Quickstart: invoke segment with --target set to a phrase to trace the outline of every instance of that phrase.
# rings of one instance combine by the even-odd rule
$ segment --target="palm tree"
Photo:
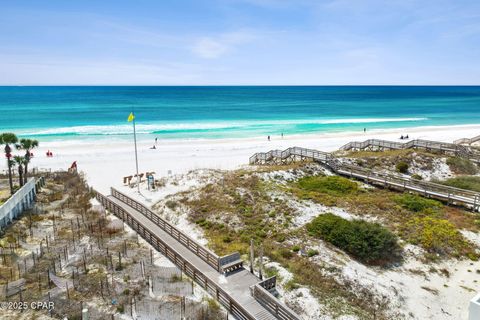
[[[0,139],[1,143],[5,145],[4,151],[7,159],[7,163],[9,178],[9,182],[11,194],[13,195],[14,193],[12,174],[12,170],[11,170],[13,163],[11,160],[12,155],[11,154],[11,149],[10,144],[14,144],[18,142],[18,139],[14,133],[2,133]]]
[[[27,183],[27,181],[28,165],[31,159],[31,158],[30,154],[32,149],[36,148],[39,144],[37,140],[29,139],[21,139],[19,144],[15,145],[18,150],[25,150],[25,154],[24,158],[25,162],[24,167],[24,180],[23,184]]]
[[[23,175],[24,171],[24,165],[26,165],[26,160],[23,156],[15,155],[14,157],[14,161],[18,166],[19,179],[19,183],[20,187],[24,185]]]

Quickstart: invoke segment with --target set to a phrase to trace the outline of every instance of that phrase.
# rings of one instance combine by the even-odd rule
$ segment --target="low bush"
[[[432,218],[434,217],[414,217],[401,226],[401,232],[404,238],[411,243],[421,246],[430,253],[446,256],[472,256],[474,253],[474,248],[463,236],[456,228],[454,225],[447,220]]]
[[[474,191],[480,192],[480,177],[476,176],[461,176],[463,177],[458,177],[449,179],[445,181],[439,182],[441,183],[445,185],[446,185],[463,189],[466,189]]]
[[[405,173],[404,174],[408,172],[409,166],[406,162],[402,161],[401,161],[396,164],[396,170],[401,173]]]
[[[478,171],[478,168],[473,162],[468,159],[457,157],[449,157],[446,162],[447,164],[454,173],[461,174],[475,175]]]
[[[358,191],[358,184],[348,179],[342,177],[336,176],[311,176],[302,178],[298,182],[298,186],[302,189],[306,191],[325,193],[331,195],[342,195],[352,193]]]
[[[417,180],[423,180],[422,176],[421,176],[418,174],[415,174],[411,175],[411,178]]]
[[[389,260],[396,257],[399,250],[396,236],[386,228],[377,223],[372,223],[361,220],[356,220],[350,221],[329,213],[317,217],[307,225],[307,229],[312,236],[321,238],[344,250],[348,253],[362,261],[369,263],[379,262]]]
[[[428,210],[432,210],[435,211],[441,208],[442,204],[438,201],[430,199],[427,199],[415,194],[403,193],[405,194],[395,196],[394,199],[395,202],[406,209],[415,212],[420,212]]]

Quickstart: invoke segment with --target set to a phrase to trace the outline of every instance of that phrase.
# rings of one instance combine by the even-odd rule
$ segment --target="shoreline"
[[[255,138],[175,140],[159,140],[155,150],[150,149],[155,142],[151,140],[138,140],[139,173],[155,171],[155,178],[170,175],[181,174],[196,169],[221,169],[228,170],[235,169],[248,164],[248,158],[256,152],[263,152],[275,149],[284,149],[294,146],[316,149],[329,152],[334,151],[350,141],[361,141],[372,138],[406,142],[408,140],[399,140],[400,135],[408,134],[410,139],[421,139],[451,142],[460,138],[469,138],[480,134],[480,125],[437,126],[406,128],[382,129],[373,129],[366,132],[344,132],[289,135],[282,138],[273,135],[270,142],[264,137]],[[135,163],[132,140],[101,139],[97,140],[80,141],[73,143],[69,140],[64,141],[40,142],[40,147],[35,149],[30,168],[49,169],[53,170],[68,169],[73,161],[77,161],[79,170],[84,172],[89,183],[93,187],[102,192],[109,192],[110,186],[117,187],[123,185],[122,180],[124,176],[134,175],[135,169]],[[0,172],[6,171],[6,163],[0,161]],[[45,156],[47,150],[52,151],[54,156],[50,159]]]
[[[366,134],[380,134],[380,135],[397,133],[399,134],[422,133],[426,131],[449,131],[455,129],[468,129],[477,130],[480,135],[480,124],[461,124],[449,126],[443,125],[434,126],[436,125],[411,127],[387,128],[367,129],[367,132],[350,130],[300,133],[286,134],[280,140],[286,141],[290,140],[326,138],[354,136],[363,136]],[[90,135],[68,136],[73,138],[60,137],[42,142],[42,137],[28,136],[40,141],[43,147],[65,147],[65,145],[71,146],[80,145],[89,145],[93,142],[102,144],[103,143],[111,144],[112,143],[130,143],[133,139],[132,134],[126,135]],[[157,142],[167,145],[171,145],[199,143],[202,144],[208,143],[215,144],[238,142],[257,141],[261,141],[266,139],[267,135],[231,138],[232,137],[220,138],[163,138],[159,134]],[[137,143],[153,142],[155,134],[148,134],[148,139],[145,134],[137,134]],[[270,134],[272,140],[279,140],[279,134]],[[420,136],[415,138],[422,139]]]

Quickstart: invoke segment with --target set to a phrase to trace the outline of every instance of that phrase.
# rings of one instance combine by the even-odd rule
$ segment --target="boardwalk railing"
[[[300,155],[304,158],[308,158],[325,164],[338,174],[352,177],[363,180],[369,183],[393,188],[404,191],[407,190],[429,197],[433,197],[447,202],[465,206],[471,208],[477,212],[480,208],[480,193],[458,188],[451,187],[431,182],[427,182],[392,174],[388,174],[367,169],[362,167],[345,164],[334,158],[332,154],[327,153],[310,149],[306,149],[297,147],[287,149],[283,152],[276,152],[258,153],[250,158],[250,164],[276,164],[280,161],[284,161]],[[272,156],[269,158],[264,156],[268,154]],[[281,156],[275,159],[275,155]]]
[[[165,220],[160,217],[138,201],[132,199],[114,188],[111,188],[111,192],[112,196],[123,202],[141,213],[150,220],[178,241],[208,264],[218,271],[221,271],[220,266],[219,258],[217,255],[196,242],[188,236]]]
[[[257,284],[259,285],[265,289],[267,290],[271,290],[275,288],[276,286],[276,276],[272,276],[272,277],[266,279],[259,283]]]
[[[479,135],[472,138],[462,138],[454,141],[453,143],[456,144],[466,144],[470,145],[475,142],[480,141],[480,135]]]
[[[394,188],[400,191],[412,191],[427,197],[436,198],[450,203],[459,204],[470,207],[475,211],[480,210],[480,193],[468,190],[447,186],[441,184],[413,179],[398,175],[376,172],[372,170],[357,166],[342,164],[338,162],[335,164],[331,162],[330,165],[334,171],[338,174],[355,178],[366,181],[367,183],[387,187]]]
[[[28,179],[27,183],[18,190],[4,203],[0,207],[0,229],[6,226],[10,223],[24,211],[32,206],[35,199],[36,191],[36,183],[34,177]]]
[[[293,156],[306,158],[310,158],[314,160],[319,161],[326,162],[333,159],[333,155],[329,153],[317,150],[298,147],[292,147],[283,151],[279,150],[272,150],[268,152],[262,153],[256,153],[248,159],[250,164],[262,163],[266,163],[275,159],[284,160],[289,158]]]
[[[124,209],[96,191],[96,199],[107,209],[125,222],[157,250],[168,258],[176,265],[187,275],[214,297],[233,315],[238,319],[243,320],[255,320],[256,318],[237,301],[221,288],[213,282],[203,273],[192,264],[181,256],[178,252],[169,246],[153,232],[148,228],[145,227],[134,218]]]
[[[289,308],[285,305],[278,303],[278,299],[275,297],[260,284],[256,284],[252,286],[251,285],[250,289],[252,296],[261,304],[279,319],[286,320],[293,320],[291,319],[299,320],[300,318]]]
[[[458,144],[441,142],[436,141],[422,140],[418,139],[403,143],[377,139],[371,139],[361,142],[355,142],[357,141],[350,142],[341,147],[340,150],[363,149],[371,147],[383,148],[388,149],[398,149],[421,148],[445,152],[451,152],[459,156],[465,157],[474,156],[469,149],[464,146]]]

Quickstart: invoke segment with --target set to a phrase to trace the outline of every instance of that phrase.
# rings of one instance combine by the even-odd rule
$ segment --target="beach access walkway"
[[[296,320],[300,319],[295,313],[277,299],[270,291],[275,290],[276,278],[272,277],[262,281],[257,276],[245,269],[238,253],[220,257],[202,246],[139,202],[112,188],[109,197],[96,192],[96,198],[106,209],[121,219],[157,250],[168,258],[186,274],[190,277],[228,310],[236,319],[247,320],[268,320],[273,319]]]
[[[362,142],[353,141],[346,144],[339,149],[344,151],[351,150],[388,150],[411,149],[423,149],[429,151],[450,153],[456,156],[469,159],[475,162],[480,162],[480,156],[478,153],[474,152],[468,147],[456,142],[450,143],[427,140],[416,139],[403,143],[385,140],[375,139],[369,139]],[[467,140],[472,140],[476,141],[477,137]]]
[[[480,208],[480,193],[431,182],[427,182],[396,174],[392,172],[381,172],[357,166],[344,163],[336,158],[334,154],[317,150],[298,147],[292,147],[285,150],[273,150],[266,152],[256,153],[250,157],[249,162],[252,165],[279,165],[291,163],[297,161],[313,160],[326,166],[336,173],[340,175],[358,179],[370,184],[402,191],[410,191],[426,197],[435,198],[451,204],[464,206],[478,212]],[[364,143],[365,146],[370,143]]]

